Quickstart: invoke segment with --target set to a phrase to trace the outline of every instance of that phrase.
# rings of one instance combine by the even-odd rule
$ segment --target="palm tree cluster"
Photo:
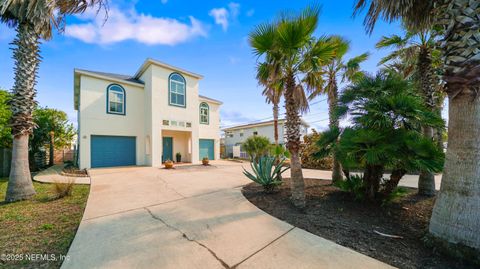
[[[417,32],[433,30],[438,31],[439,39],[437,46],[441,56],[443,72],[441,78],[444,84],[444,90],[448,97],[449,105],[448,146],[446,156],[441,188],[433,210],[429,228],[430,236],[433,240],[438,241],[444,250],[455,255],[468,255],[480,263],[480,214],[479,210],[480,200],[480,144],[480,100],[479,96],[480,78],[480,2],[476,0],[405,0],[401,1],[379,0],[356,0],[355,15],[366,8],[368,8],[364,22],[367,32],[371,33],[378,19],[383,19],[388,21],[401,20],[408,30]]]
[[[444,99],[443,86],[437,74],[441,72],[440,52],[436,47],[436,39],[435,32],[430,30],[415,32],[407,30],[405,36],[394,35],[387,37],[384,36],[377,44],[377,48],[393,48],[394,51],[382,59],[379,64],[385,65],[385,70],[401,73],[404,78],[414,81],[418,92],[423,96],[425,105],[432,111],[440,115]],[[418,183],[418,190],[419,194],[433,196],[435,193],[435,179],[433,173],[421,170]],[[438,148],[443,148],[442,137],[437,134],[443,133],[443,128],[434,128],[427,126],[423,126],[423,132],[424,136],[437,141]]]
[[[444,96],[448,97],[449,107],[448,146],[443,167],[442,185],[434,207],[429,229],[431,240],[438,240],[447,252],[462,253],[480,261],[480,213],[478,209],[480,204],[480,112],[480,2],[476,0],[355,0],[353,15],[357,16],[366,9],[364,23],[367,33],[371,34],[377,21],[381,19],[391,22],[400,20],[406,32],[404,36],[395,35],[381,38],[376,48],[394,48],[393,52],[380,62],[384,69],[377,76],[365,75],[358,65],[369,56],[365,54],[348,60],[343,59],[349,44],[338,37],[313,37],[318,21],[319,9],[311,6],[298,15],[283,14],[276,21],[259,25],[250,35],[250,44],[259,60],[257,78],[259,82],[265,89],[263,93],[274,106],[274,117],[278,118],[278,106],[282,97],[285,101],[287,137],[287,147],[292,154],[291,166],[292,170],[292,200],[296,206],[305,206],[304,187],[300,161],[298,157],[300,114],[308,110],[308,101],[320,94],[326,94],[329,101],[330,129],[319,142],[325,151],[335,158],[334,180],[342,180],[341,166],[346,176],[353,163],[364,170],[365,195],[372,199],[382,194],[387,194],[393,190],[402,176],[408,171],[420,170],[419,193],[425,195],[433,195],[435,191],[434,173],[441,170],[443,159],[441,135],[444,127],[440,117]],[[338,122],[340,117],[350,116],[351,126],[341,129]],[[386,166],[393,171],[387,182],[380,183]],[[343,93],[339,94],[338,81],[348,84]]]
[[[13,94],[11,102],[12,116],[12,132],[13,138],[11,171],[5,200],[9,202],[31,198],[35,193],[30,174],[28,152],[29,137],[32,133],[35,126],[32,117],[32,113],[36,106],[35,96],[36,92],[35,88],[39,64],[41,60],[40,51],[40,41],[52,39],[53,29],[63,31],[65,24],[65,17],[70,14],[81,13],[91,6],[106,7],[106,0],[59,0],[55,1],[47,0],[0,0],[0,20],[7,25],[16,29],[17,35],[13,42],[13,57],[15,62]]]
[[[398,74],[382,72],[374,76],[367,76],[348,87],[344,90],[339,99],[335,117],[337,118],[349,116],[352,125],[343,129],[334,128],[325,132],[317,142],[320,150],[317,154],[320,158],[334,151],[347,172],[352,168],[363,169],[363,197],[373,200],[379,197],[387,197],[394,191],[402,177],[409,171],[424,170],[430,172],[440,172],[443,166],[443,153],[429,138],[422,135],[421,130],[423,126],[438,127],[443,126],[443,119],[428,109],[410,81],[402,79]],[[392,170],[390,178],[382,183],[385,168]]]

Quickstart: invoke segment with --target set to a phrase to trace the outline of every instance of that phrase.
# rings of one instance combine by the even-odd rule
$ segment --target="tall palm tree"
[[[278,21],[259,25],[250,33],[249,40],[256,56],[265,56],[263,62],[276,67],[269,69],[279,71],[271,73],[272,81],[276,81],[283,86],[286,114],[286,127],[287,147],[291,155],[291,198],[294,205],[298,207],[305,207],[304,183],[299,154],[300,144],[300,114],[309,108],[305,102],[307,94],[317,90],[323,86],[323,80],[321,74],[322,68],[332,60],[335,52],[335,44],[325,37],[315,38],[313,34],[317,27],[320,10],[318,7],[309,7],[299,14],[283,14]]]
[[[275,81],[275,78],[277,75],[278,70],[276,65],[271,63],[276,61],[271,59],[258,65],[257,69],[257,73],[256,77],[260,85],[264,86],[264,89],[262,93],[265,97],[267,103],[272,104],[274,127],[274,139],[275,145],[278,145],[279,138],[278,131],[279,107],[282,95],[283,95],[283,86],[280,81]],[[271,54],[269,57],[273,57]]]
[[[480,40],[479,36],[480,28],[480,5],[478,0],[406,0],[400,1],[378,0],[357,0],[355,10],[360,11],[368,5],[367,15],[364,22],[368,32],[372,31],[376,21],[381,18],[391,21],[402,18],[408,29],[423,30],[433,27],[440,30],[442,36],[439,43],[444,63],[444,72],[442,78],[449,101],[448,146],[441,188],[433,210],[429,228],[431,236],[442,243],[438,246],[448,246],[444,248],[451,253],[460,253],[462,249],[480,258],[480,209],[480,139],[480,100],[479,96],[480,80]]]
[[[11,103],[12,114],[12,132],[13,138],[11,171],[5,200],[8,202],[31,198],[35,193],[31,179],[28,158],[28,141],[35,125],[32,119],[32,112],[36,104],[35,98],[36,92],[35,88],[38,69],[41,57],[39,48],[41,39],[47,40],[51,39],[54,28],[63,29],[66,15],[85,11],[87,7],[94,5],[105,6],[105,0],[60,0],[56,1],[46,0],[0,0],[0,20],[9,26],[16,28],[17,35],[13,42],[13,56],[15,63],[15,82],[12,90],[13,96]]]
[[[364,74],[360,69],[360,64],[369,58],[369,53],[364,53],[352,58],[347,61],[344,60],[345,55],[350,49],[350,42],[338,36],[331,37],[331,41],[336,43],[337,47],[334,59],[323,68],[323,78],[325,81],[325,86],[313,92],[309,97],[310,100],[321,94],[326,94],[329,108],[329,129],[339,129],[339,121],[335,114],[339,91],[338,82],[344,83],[356,81],[364,76]],[[332,182],[343,181],[342,168],[334,152],[333,154]]]
[[[400,61],[404,66],[404,71],[403,73],[405,77],[412,77],[418,82],[419,91],[422,95],[426,106],[433,112],[438,109],[438,101],[436,100],[440,95],[436,93],[437,86],[439,82],[435,79],[434,60],[432,55],[435,51],[435,38],[431,30],[425,30],[415,33],[408,30],[404,36],[394,35],[388,37],[384,36],[376,45],[377,48],[393,48],[396,50],[382,59],[379,64],[384,64],[394,60]],[[435,175],[431,172],[423,170],[420,173],[418,183],[418,193],[421,195],[431,196],[435,195]],[[430,126],[423,126],[423,135],[428,138],[434,140],[434,129]]]

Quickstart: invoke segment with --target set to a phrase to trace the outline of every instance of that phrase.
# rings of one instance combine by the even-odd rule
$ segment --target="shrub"
[[[312,133],[304,136],[304,140],[301,146],[300,153],[302,163],[302,167],[305,168],[331,170],[333,166],[333,160],[330,156],[319,158],[317,158],[313,155],[320,150],[316,144],[316,142],[320,139],[321,135],[314,129],[312,129]]]
[[[242,145],[243,148],[251,158],[253,160],[258,161],[259,158],[268,154],[271,147],[271,143],[267,137],[263,136],[252,136],[248,138],[247,138],[243,144]]]
[[[66,196],[70,196],[72,193],[74,184],[74,180],[73,179],[69,179],[66,183],[55,181],[53,184],[53,190],[55,195],[55,199],[59,199],[62,198]]]
[[[335,186],[339,188],[341,191],[348,192],[354,195],[355,199],[358,200],[363,200],[364,198],[364,192],[363,175],[351,175],[344,180],[338,181],[335,182]]]
[[[250,165],[253,171],[253,174],[248,171],[244,168],[243,174],[253,181],[263,186],[265,192],[270,193],[274,190],[277,185],[281,184],[281,174],[288,170],[290,167],[284,167],[285,158],[281,158],[278,162],[275,157],[269,156],[263,156],[259,158],[258,162],[252,161]]]
[[[400,198],[408,194],[408,190],[406,188],[402,187],[396,187],[395,189],[386,196],[383,198],[382,205],[386,205],[391,203]]]

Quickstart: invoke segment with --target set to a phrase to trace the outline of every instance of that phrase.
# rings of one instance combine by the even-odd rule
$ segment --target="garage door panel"
[[[136,137],[116,136],[105,136],[91,135],[91,168],[100,167],[127,166],[136,164]]]
[[[208,157],[210,160],[214,160],[214,140],[212,139],[201,139],[200,138],[199,143],[200,160],[204,158],[204,157]]]

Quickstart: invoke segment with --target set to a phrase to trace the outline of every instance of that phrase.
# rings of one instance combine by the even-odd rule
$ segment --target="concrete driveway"
[[[91,170],[91,191],[83,219],[68,254],[69,259],[64,262],[61,268],[250,268],[393,268],[383,263],[292,226],[265,213],[247,201],[240,192],[241,186],[250,182],[242,175],[242,164],[224,161],[215,161],[211,167],[184,167],[173,170],[145,167],[138,167]],[[324,177],[323,172],[305,171],[306,176]]]

